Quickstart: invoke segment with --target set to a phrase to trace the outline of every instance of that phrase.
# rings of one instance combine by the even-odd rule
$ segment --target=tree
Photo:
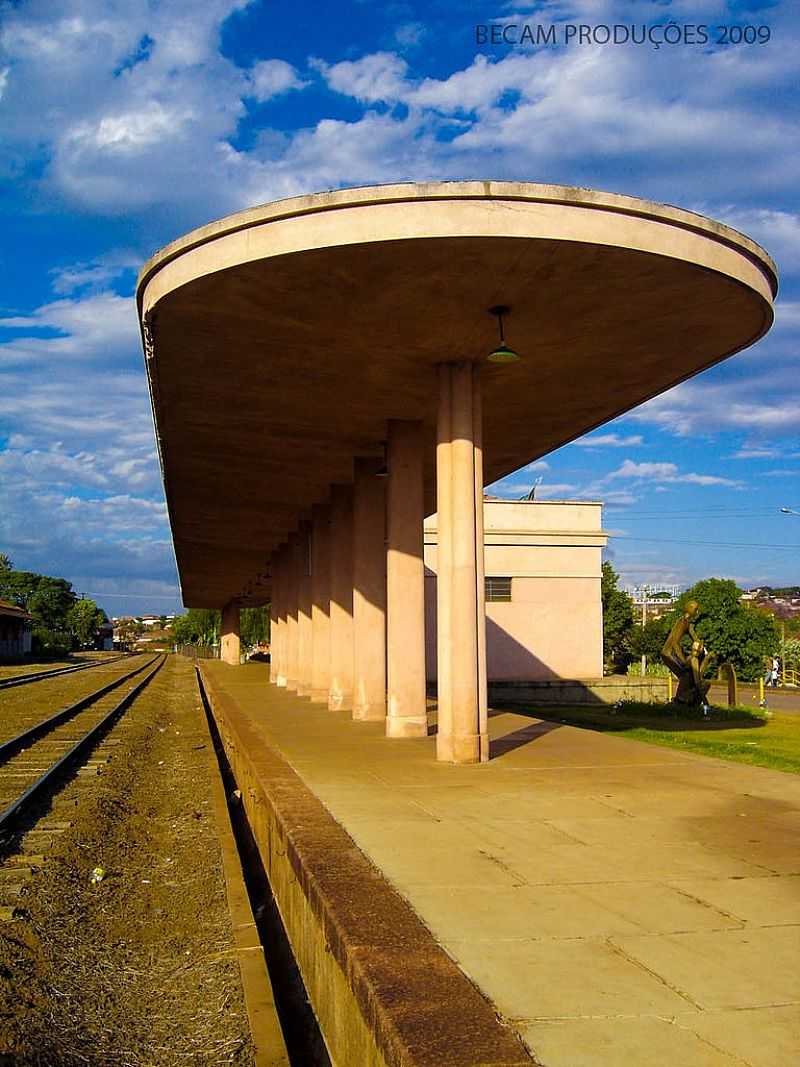
[[[604,665],[614,671],[624,671],[630,658],[626,642],[633,625],[633,601],[626,593],[618,588],[619,577],[609,561],[602,563],[601,594],[603,617],[603,645]]]
[[[243,649],[248,650],[261,643],[269,641],[270,629],[269,607],[258,607],[256,608],[242,608],[240,614],[240,638]]]
[[[666,618],[670,627],[679,618],[688,602],[694,599],[701,608],[694,628],[710,652],[715,653],[719,663],[730,662],[743,680],[755,680],[764,669],[766,660],[777,652],[780,644],[779,630],[774,618],[770,614],[741,601],[741,592],[734,581],[716,578],[699,581],[678,599],[673,609]]]
[[[207,609],[189,609],[187,613],[174,619],[170,627],[173,639],[176,644],[196,644],[209,645],[217,643],[221,618],[219,610]]]
[[[627,647],[633,658],[638,660],[643,655],[647,656],[648,661],[660,662],[660,653],[671,627],[666,616],[651,619],[643,626],[634,625],[629,632],[627,639]]]
[[[27,609],[42,626],[58,631],[68,631],[67,615],[77,599],[70,583],[64,579],[39,576],[39,580],[33,593],[26,604]]]
[[[67,623],[69,631],[76,640],[79,646],[85,646],[92,642],[97,634],[99,627],[105,620],[105,613],[99,609],[94,601],[89,599],[81,599],[70,608],[67,614]]]
[[[13,570],[13,563],[6,553],[0,553],[0,581],[2,581],[2,577],[4,573]]]

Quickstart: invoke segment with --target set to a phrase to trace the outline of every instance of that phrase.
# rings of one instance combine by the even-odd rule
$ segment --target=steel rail
[[[69,706],[36,723],[19,734],[0,745],[0,766],[12,758],[23,749],[57,726],[62,724],[100,698],[151,666],[158,657],[154,657],[145,663],[138,666],[133,670],[115,679]]]
[[[107,660],[103,660],[61,668],[50,671],[35,672],[27,675],[20,675],[0,680],[0,689],[4,689],[57,677],[80,671],[110,664],[126,657],[122,655]]]
[[[116,717],[120,715],[156,675],[166,661],[166,656],[162,656],[156,666],[108,712],[95,724],[65,753],[0,814],[0,835],[12,828],[29,802],[42,794],[55,776],[68,764],[90,750]],[[152,661],[145,666],[152,666]]]

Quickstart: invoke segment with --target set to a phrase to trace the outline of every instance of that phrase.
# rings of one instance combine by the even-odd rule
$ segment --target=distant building
[[[601,527],[601,502],[484,500],[487,675],[489,681],[524,681],[558,679],[591,679],[603,676],[603,633],[601,593],[601,556],[608,537]],[[436,583],[437,515],[430,516],[424,523],[427,676],[431,682],[436,678]]]
[[[625,591],[633,600],[638,605],[656,603],[671,604],[675,602],[681,594],[683,590],[681,586],[673,584],[655,583],[645,583],[625,587]]]
[[[32,639],[32,617],[22,608],[8,601],[0,600],[0,659],[16,659],[30,654]]]
[[[114,646],[114,627],[112,622],[105,622],[100,625],[95,640],[95,649],[102,651],[112,651]]]

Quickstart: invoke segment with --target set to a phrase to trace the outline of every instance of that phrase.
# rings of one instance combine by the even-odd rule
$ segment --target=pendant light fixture
[[[503,316],[510,312],[510,308],[503,305],[498,305],[490,308],[489,313],[498,318],[500,341],[498,346],[489,353],[487,357],[488,361],[496,363],[512,363],[518,361],[520,357],[505,341],[503,323]]]

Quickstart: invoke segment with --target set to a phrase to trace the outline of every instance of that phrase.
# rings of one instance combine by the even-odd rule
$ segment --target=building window
[[[511,585],[512,579],[509,577],[485,577],[485,598],[487,602],[509,602],[512,600],[511,591]]]

